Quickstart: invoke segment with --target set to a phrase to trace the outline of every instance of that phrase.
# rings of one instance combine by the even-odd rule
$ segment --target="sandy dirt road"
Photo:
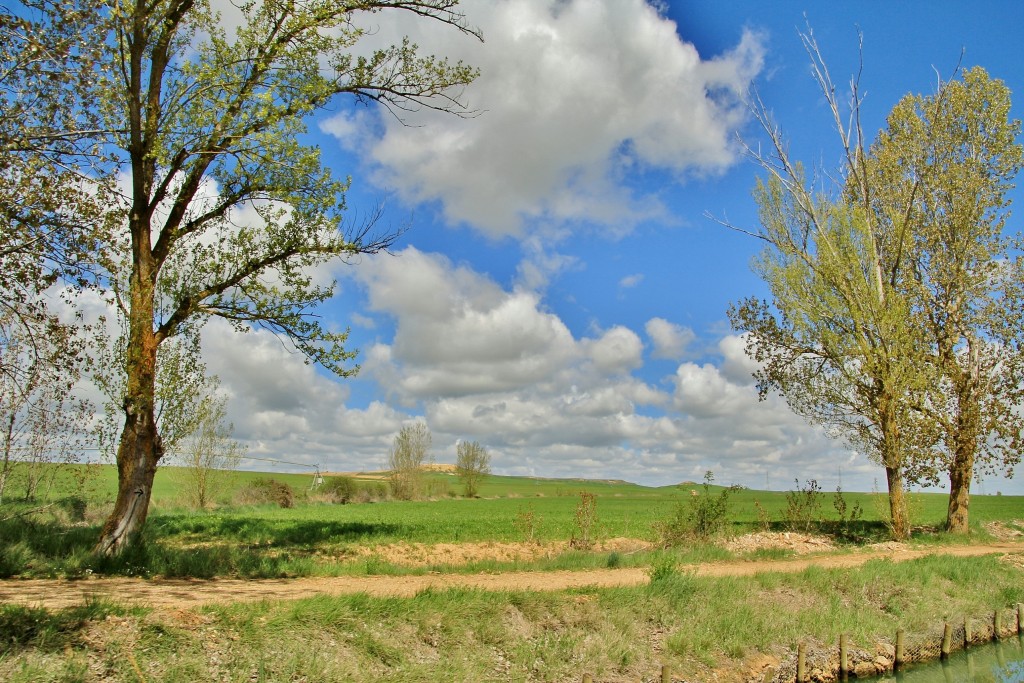
[[[246,601],[299,599],[316,595],[334,595],[364,593],[374,596],[410,597],[426,589],[462,588],[493,591],[513,590],[552,591],[570,588],[631,586],[645,584],[650,579],[644,569],[627,568],[578,571],[514,572],[487,574],[432,574],[412,576],[372,576],[259,580],[219,579],[205,580],[113,578],[91,578],[80,580],[0,580],[0,603],[39,606],[55,609],[77,605],[94,598],[161,608],[188,608],[206,604]],[[685,568],[699,576],[739,576],[767,572],[797,572],[812,566],[827,568],[857,567],[873,559],[887,558],[899,562],[934,554],[943,554],[961,557],[996,554],[1024,556],[1024,542],[996,542],[991,544],[922,549],[870,550],[846,554],[832,554],[776,561],[735,561],[700,564]]]

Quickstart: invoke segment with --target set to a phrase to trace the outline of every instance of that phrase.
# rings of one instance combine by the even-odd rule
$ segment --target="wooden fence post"
[[[1018,634],[1024,634],[1024,603],[1017,603],[1017,628]]]
[[[775,676],[775,667],[769,666],[766,670],[763,678],[762,683],[772,683]]]
[[[661,679],[662,683],[671,683],[671,670],[669,665],[662,665],[661,672]]]
[[[970,618],[965,618],[964,623],[964,649],[966,650],[970,644],[972,637],[970,622]]]
[[[994,633],[993,640],[1000,640],[1000,633],[1002,629],[1002,616],[1000,610],[996,609],[993,616],[993,627]]]
[[[840,654],[839,665],[841,678],[845,680],[848,676],[849,667],[848,664],[848,649],[847,634],[843,633],[840,635],[839,646]]]
[[[952,634],[952,628],[949,622],[945,622],[944,627],[941,645],[940,658],[944,660],[947,659],[950,653]]]
[[[798,646],[797,675],[797,683],[807,683],[806,662],[806,644],[802,641]]]
[[[583,683],[593,683],[593,679],[590,673],[585,673],[582,678]]]
[[[898,629],[896,633],[895,651],[894,660],[894,668],[897,668],[903,665],[905,661],[904,644],[904,640],[905,634],[903,629]]]

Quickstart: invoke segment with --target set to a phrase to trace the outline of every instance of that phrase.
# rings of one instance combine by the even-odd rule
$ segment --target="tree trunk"
[[[895,540],[904,540],[910,537],[910,523],[903,483],[902,473],[900,467],[886,467],[886,472],[889,498],[892,534]]]
[[[140,354],[138,365],[129,361],[129,387],[135,385],[125,400],[125,412],[126,418],[117,453],[118,475],[118,491],[114,509],[102,530],[96,552],[109,555],[118,554],[136,539],[147,518],[155,472],[163,451],[155,416],[155,370],[156,350],[155,344],[151,351]]]
[[[118,554],[136,539],[147,517],[157,463],[162,452],[152,416],[140,418],[129,414],[121,439],[117,455],[119,479],[117,496],[114,509],[102,530],[96,552],[111,555]]]
[[[959,453],[955,456],[949,472],[950,488],[946,527],[949,532],[966,534],[969,530],[969,515],[970,487],[973,469],[973,452],[969,458],[962,458]]]
[[[972,337],[968,339],[968,352],[962,359],[949,352],[947,362],[954,374],[957,408],[956,418],[954,422],[955,432],[948,437],[951,444],[952,458],[948,469],[950,488],[946,525],[947,530],[954,533],[965,534],[969,532],[969,506],[970,488],[982,425],[980,398],[981,392],[981,365],[977,343]]]
[[[128,342],[125,362],[126,382],[124,403],[125,421],[117,453],[118,477],[118,492],[113,511],[105,523],[95,550],[100,554],[117,555],[136,539],[147,518],[156,466],[164,453],[156,425],[155,395],[157,351],[159,342],[153,328],[155,283],[156,277],[150,256],[148,231],[135,214],[132,219],[133,240],[137,256],[130,282],[131,304],[128,316]]]
[[[949,471],[950,490],[946,524],[946,529],[952,533],[965,534],[969,532],[969,512],[970,486],[973,475],[977,444],[976,437],[980,420],[980,408],[976,402],[971,402],[972,396],[969,390],[961,396],[959,418],[956,422],[957,431],[954,437],[954,446]]]

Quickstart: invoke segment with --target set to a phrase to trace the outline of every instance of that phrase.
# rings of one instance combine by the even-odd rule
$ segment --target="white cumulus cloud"
[[[645,324],[645,330],[653,345],[653,357],[678,360],[683,357],[689,345],[695,341],[696,335],[691,329],[674,324],[662,318],[653,318]]]
[[[565,224],[588,222],[621,235],[639,222],[662,212],[656,197],[641,195],[628,179],[649,169],[667,170],[680,176],[720,172],[736,160],[733,134],[746,116],[740,98],[761,68],[764,50],[759,37],[748,32],[731,52],[706,60],[677,34],[675,25],[643,0],[476,0],[463,4],[469,23],[482,29],[486,42],[479,43],[428,22],[399,21],[375,26],[380,41],[390,41],[407,32],[426,51],[462,59],[480,69],[480,76],[462,95],[478,115],[467,119],[426,111],[404,117],[407,124],[385,115],[376,126],[352,125],[352,118],[369,116],[365,110],[341,113],[321,126],[349,149],[362,149],[374,168],[376,183],[396,191],[412,204],[439,200],[450,223],[469,225],[491,235],[523,234],[524,223]],[[352,140],[357,131],[377,130],[367,139]]]

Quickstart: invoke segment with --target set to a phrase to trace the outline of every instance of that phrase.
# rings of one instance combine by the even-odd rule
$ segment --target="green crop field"
[[[167,466],[157,472],[151,511],[142,545],[118,559],[95,558],[90,551],[117,487],[114,467],[93,465],[61,470],[45,498],[27,504],[9,496],[0,512],[0,576],[79,576],[85,573],[254,577],[525,568],[547,569],[601,566],[610,561],[606,553],[566,550],[539,563],[477,561],[455,567],[442,564],[403,568],[372,551],[392,544],[566,542],[580,534],[577,516],[581,491],[594,495],[596,518],[588,535],[595,541],[624,538],[653,542],[659,538],[658,529],[697,493],[716,497],[723,489],[690,483],[653,488],[623,482],[490,476],[480,485],[480,498],[462,498],[459,478],[448,473],[428,472],[425,487],[434,497],[426,500],[331,503],[322,496],[311,474],[234,472],[215,508],[196,512],[182,502],[183,471]],[[795,525],[789,499],[804,500],[807,492],[771,492],[740,489],[731,493],[724,532],[732,536],[752,531],[793,529],[831,534],[842,544],[885,539],[886,498],[881,494],[842,493],[847,509],[860,508],[861,518],[840,526],[835,492],[816,493],[817,505],[802,524]],[[941,493],[916,493],[910,496],[917,541],[947,538],[935,532],[944,518],[947,498]],[[974,495],[971,506],[973,527],[980,531],[983,522],[1024,518],[1024,497]],[[255,481],[270,477],[291,487],[293,507],[238,502],[242,492]],[[674,551],[681,562],[728,556],[712,543],[694,542]],[[659,555],[655,550],[613,559],[616,564],[646,565]],[[354,486],[386,495],[386,483],[378,476],[356,479]],[[79,517],[71,518],[66,503],[71,495],[77,496]]]
[[[0,508],[0,577],[79,578],[106,574],[151,577],[281,577],[643,567],[651,583],[635,587],[532,592],[521,590],[425,590],[410,598],[371,598],[365,594],[215,605],[170,611],[100,600],[64,610],[0,604],[0,678],[13,681],[90,680],[407,680],[580,680],[582,670],[594,673],[597,680],[649,680],[665,662],[687,680],[709,680],[720,673],[777,662],[801,639],[834,642],[842,632],[867,645],[901,627],[920,632],[953,617],[984,615],[1024,600],[1019,565],[992,557],[957,558],[942,554],[942,545],[988,540],[983,523],[1024,519],[1024,497],[973,496],[971,536],[965,538],[939,533],[947,502],[943,494],[911,494],[915,543],[930,543],[939,554],[906,563],[877,559],[855,569],[812,567],[796,575],[772,572],[772,561],[791,554],[781,550],[730,551],[715,539],[693,538],[671,549],[659,545],[659,528],[698,501],[718,500],[724,489],[690,483],[653,488],[623,482],[487,477],[477,498],[463,498],[458,478],[438,471],[424,475],[429,500],[388,501],[385,481],[375,474],[343,481],[353,501],[342,505],[325,495],[339,480],[315,488],[312,474],[233,472],[213,508],[197,512],[185,504],[183,471],[168,467],[158,471],[151,512],[142,540],[115,559],[96,557],[91,551],[116,489],[116,472],[107,465],[59,470],[45,496],[26,503],[9,494]],[[827,537],[841,552],[887,538],[884,495],[843,492],[847,523],[840,522],[835,492],[816,492],[805,482],[790,492],[732,490],[726,508],[724,536],[795,528]],[[526,559],[402,564],[393,550],[416,545],[491,548],[501,545],[543,548],[546,552]],[[749,577],[701,577],[687,566],[733,558],[762,562],[765,571]],[[250,501],[246,492],[269,477],[291,488],[291,507]],[[585,493],[594,496],[592,546],[574,549],[568,542],[582,532],[577,518]],[[637,550],[619,552],[601,546],[622,538],[641,540]]]

